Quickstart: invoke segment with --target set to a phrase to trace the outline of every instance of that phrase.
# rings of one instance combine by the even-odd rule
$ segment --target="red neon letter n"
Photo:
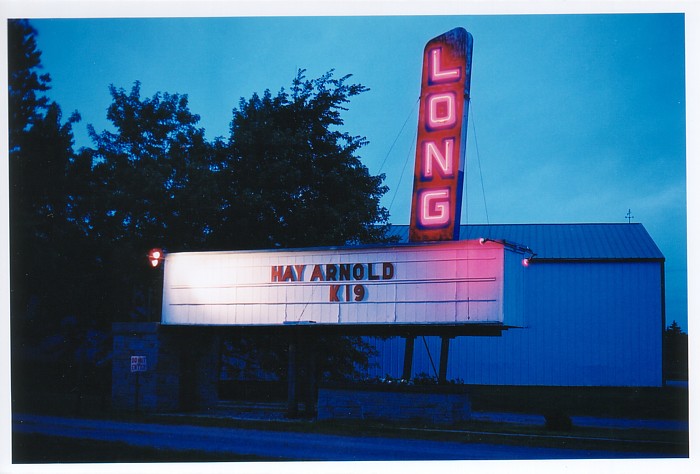
[[[424,141],[422,175],[426,178],[433,178],[433,163],[438,164],[438,171],[441,177],[446,178],[450,178],[454,176],[453,158],[454,146],[454,138],[443,139],[444,153],[440,150],[434,141]]]

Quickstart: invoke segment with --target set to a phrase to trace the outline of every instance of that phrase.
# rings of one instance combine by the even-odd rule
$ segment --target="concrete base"
[[[436,424],[451,424],[457,422],[469,420],[471,415],[471,406],[468,394],[464,393],[440,393],[436,391],[418,390],[412,390],[402,391],[394,390],[343,388],[320,388],[318,399],[318,420],[345,419],[356,419],[380,421],[395,421],[418,422]]]
[[[188,332],[178,331],[158,323],[114,323],[113,328],[112,408],[116,410],[151,412],[166,412],[199,410],[214,406],[218,400],[219,343],[216,337],[200,332],[195,328]],[[145,366],[131,368],[132,356],[144,357]],[[134,368],[145,370],[133,372]]]

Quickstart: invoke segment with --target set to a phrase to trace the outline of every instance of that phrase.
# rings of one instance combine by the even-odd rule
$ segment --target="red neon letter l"
[[[435,48],[430,51],[429,60],[431,65],[429,79],[431,83],[452,82],[459,81],[461,77],[461,68],[457,67],[452,69],[441,70],[441,56],[442,48]]]

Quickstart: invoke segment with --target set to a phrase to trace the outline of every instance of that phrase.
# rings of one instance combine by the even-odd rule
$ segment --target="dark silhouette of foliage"
[[[363,374],[358,369],[369,365],[371,357],[377,354],[376,348],[359,336],[347,337],[331,335],[318,335],[301,340],[298,349],[300,359],[307,361],[313,357],[315,362],[315,376],[317,380],[340,382],[356,380]],[[289,339],[284,337],[258,334],[259,335],[240,335],[229,339],[224,345],[224,370],[239,377],[257,380],[272,378],[287,381],[287,353]]]
[[[663,365],[664,377],[668,380],[688,380],[688,335],[683,331],[675,320],[664,330],[663,359]]]
[[[19,148],[22,142],[23,135],[41,115],[48,105],[49,99],[41,93],[49,90],[50,74],[39,74],[38,70],[41,68],[41,52],[37,50],[35,37],[36,31],[27,20],[8,20],[8,113],[10,150],[14,151]]]
[[[91,125],[88,130],[95,144],[95,149],[85,151],[91,158],[92,185],[99,197],[81,218],[87,232],[109,239],[112,243],[125,242],[144,253],[153,244],[180,249],[201,248],[206,240],[208,229],[200,208],[210,206],[208,194],[213,190],[206,181],[212,179],[208,158],[209,147],[204,138],[204,130],[196,126],[200,117],[190,112],[186,95],[156,93],[152,98],[140,99],[140,83],[136,82],[128,94],[122,89],[109,86],[113,101],[108,110],[107,115],[117,132],[104,131],[98,134]]]
[[[255,93],[249,100],[241,99],[238,108],[233,111],[230,140],[226,148],[227,161],[221,164],[221,188],[225,190],[222,217],[216,229],[217,242],[236,242],[240,248],[262,248],[320,246],[378,242],[386,239],[387,210],[378,203],[387,188],[381,184],[385,176],[371,176],[356,154],[367,140],[338,130],[343,123],[340,113],[350,98],[368,90],[360,84],[348,84],[349,75],[335,80],[332,70],[316,80],[305,79],[304,71],[300,70],[292,85],[291,94],[281,90],[275,97],[267,90],[261,97]]]
[[[68,303],[65,298],[72,273],[71,260],[75,252],[72,229],[69,218],[72,186],[67,170],[73,157],[73,142],[72,125],[80,119],[76,112],[63,124],[61,108],[43,94],[49,89],[49,74],[39,74],[41,53],[36,49],[35,31],[26,20],[9,20],[8,25],[8,66],[9,128],[10,228],[11,308],[14,314],[13,327],[39,337],[47,330],[54,328],[57,323],[55,315],[49,314],[56,305],[62,308]],[[58,272],[65,274],[64,278],[56,279]]]
[[[368,90],[365,86],[349,83],[350,75],[335,79],[332,71],[316,79],[307,79],[300,70],[289,92],[255,94],[233,110],[230,137],[207,142],[197,114],[190,111],[187,95],[160,92],[145,98],[137,80],[129,91],[110,85],[112,100],[106,115],[114,127],[100,132],[87,125],[94,145],[74,152],[72,127],[81,119],[76,111],[65,121],[59,106],[48,98],[50,75],[41,73],[41,52],[36,48],[36,32],[27,20],[9,20],[8,25],[12,324],[13,358],[31,357],[41,367],[40,354],[63,366],[55,375],[80,389],[82,374],[89,374],[109,359],[108,335],[113,321],[158,320],[158,288],[162,283],[160,271],[149,267],[146,257],[149,248],[160,247],[173,251],[297,247],[378,242],[385,240],[388,213],[378,202],[386,190],[382,176],[371,176],[357,154],[367,140],[342,131],[342,114],[351,98]],[[318,366],[319,376],[336,377],[353,373],[356,363],[366,363],[366,351],[356,339],[328,338]],[[285,356],[286,346],[279,341],[268,341],[263,361],[267,367]]]
[[[51,386],[62,387],[80,393],[87,373],[104,380],[107,339],[92,311],[99,304],[94,296],[99,293],[90,263],[88,242],[80,231],[74,213],[76,203],[92,190],[81,186],[81,178],[72,171],[77,162],[73,149],[73,125],[81,119],[75,112],[64,122],[61,107],[44,94],[49,90],[50,76],[41,73],[41,52],[37,50],[34,29],[26,20],[8,20],[8,115],[9,155],[11,328],[13,371],[13,396],[15,400],[39,382],[44,389]]]

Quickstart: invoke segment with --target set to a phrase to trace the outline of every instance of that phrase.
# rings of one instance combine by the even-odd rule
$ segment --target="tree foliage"
[[[47,108],[49,100],[43,93],[49,89],[50,74],[40,74],[41,62],[41,52],[37,50],[36,39],[36,31],[27,20],[8,20],[8,113],[10,150],[16,150],[22,143],[23,133],[27,131],[35,121],[41,117],[42,110]]]
[[[224,197],[222,218],[217,229],[219,242],[236,242],[240,248],[302,247],[376,242],[384,239],[388,213],[378,202],[387,189],[382,183],[384,176],[371,176],[356,154],[367,140],[337,129],[344,124],[340,113],[350,98],[368,90],[362,85],[348,83],[350,75],[335,80],[332,71],[317,79],[307,79],[301,69],[292,84],[291,95],[283,90],[274,96],[267,90],[261,97],[255,93],[250,99],[241,99],[238,108],[233,111],[230,140],[226,149],[226,160],[221,165],[222,188]]]
[[[72,200],[72,179],[68,172],[73,155],[73,141],[72,126],[80,119],[76,112],[64,123],[59,105],[49,100],[44,93],[49,89],[50,75],[39,73],[41,52],[36,49],[35,31],[26,20],[9,20],[8,25],[9,168],[10,228],[10,271],[12,284],[11,305],[12,312],[22,316],[13,320],[14,327],[26,329],[41,322],[44,326],[54,327],[47,313],[49,307],[72,306],[65,297],[72,274],[69,261],[77,250],[71,242],[74,236],[70,220],[70,208]]]
[[[173,251],[297,247],[378,242],[386,239],[387,211],[380,204],[384,176],[371,176],[358,154],[367,139],[344,132],[342,114],[351,98],[368,90],[365,86],[351,83],[349,75],[335,79],[333,70],[316,79],[307,79],[301,70],[289,88],[273,96],[269,91],[241,100],[233,111],[229,138],[207,141],[199,116],[190,110],[187,94],[156,93],[145,98],[137,80],[129,90],[109,85],[112,101],[106,114],[113,127],[99,131],[87,125],[93,146],[74,151],[72,127],[81,119],[77,112],[64,121],[60,107],[48,98],[50,75],[41,73],[41,54],[35,43],[36,32],[26,20],[9,20],[8,25],[12,320],[14,328],[25,327],[18,334],[52,337],[64,333],[58,340],[65,342],[96,329],[108,332],[113,321],[145,320],[150,292],[159,285],[156,272],[149,268],[145,254],[154,246]],[[348,369],[363,358],[336,341],[338,359],[332,364]]]
[[[104,357],[106,343],[97,329],[100,325],[92,311],[99,306],[99,282],[92,278],[88,241],[76,225],[75,203],[93,190],[80,186],[82,178],[74,172],[77,161],[73,148],[73,127],[81,118],[75,112],[65,121],[60,106],[48,98],[50,78],[48,74],[41,74],[41,52],[36,49],[36,32],[26,20],[8,20],[8,97],[10,249],[10,296],[13,385],[13,397],[40,380],[42,390],[53,383],[71,388],[82,385],[81,378],[87,374],[106,373],[95,364]],[[91,347],[96,340],[103,341]]]
[[[149,245],[171,246],[180,249],[201,248],[207,240],[207,224],[198,206],[213,189],[205,182],[212,177],[208,161],[209,147],[204,138],[204,129],[196,127],[200,117],[189,111],[187,95],[157,93],[151,98],[141,99],[140,83],[136,82],[128,94],[122,89],[110,86],[113,102],[108,109],[107,115],[117,132],[104,131],[98,134],[91,125],[88,129],[96,147],[86,151],[92,162],[92,186],[99,193],[93,207],[86,210],[82,220],[87,232],[110,239],[114,243],[127,242],[132,246],[147,251]]]
[[[688,336],[681,328],[675,320],[664,330],[663,359],[663,368],[665,378],[671,380],[688,380]]]
[[[318,381],[347,382],[359,379],[364,373],[359,369],[369,367],[371,358],[377,354],[375,346],[358,336],[320,335],[298,340],[297,359],[300,371],[314,370],[314,378]],[[245,335],[239,334],[228,339],[223,346],[223,370],[239,380],[257,380],[273,378],[282,381],[287,381],[289,339],[278,334],[274,335],[265,334]],[[311,359],[315,363],[309,367]]]

